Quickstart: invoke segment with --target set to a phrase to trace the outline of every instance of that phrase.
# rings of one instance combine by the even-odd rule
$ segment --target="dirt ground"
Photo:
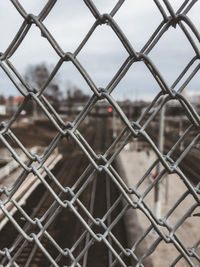
[[[139,151],[127,149],[122,151],[120,154],[120,159],[122,163],[127,181],[130,187],[133,187],[142,176],[155,159],[155,154],[151,151]],[[186,191],[186,187],[179,177],[175,174],[168,175],[161,185],[161,214],[160,218],[163,218],[182,194]],[[186,248],[193,246],[200,238],[200,217],[196,216],[191,216],[186,219],[176,231],[176,234]],[[165,267],[169,266],[179,254],[173,244],[161,241],[150,257],[154,267]],[[169,217],[166,221],[173,227],[183,217],[185,213],[195,202],[194,198],[189,194]],[[150,223],[146,216],[142,212],[137,209],[136,213],[139,224],[143,231],[146,230]],[[145,198],[144,201],[154,212],[154,190],[151,190]],[[158,236],[153,230],[145,239],[147,241],[145,246],[149,247]],[[139,193],[143,193],[152,182],[153,181],[148,177],[138,189]],[[136,231],[134,226],[134,217],[129,215],[129,220],[127,224],[130,229],[130,233]],[[175,265],[181,267],[190,266],[183,258]],[[195,214],[200,212],[200,208],[198,207],[192,212]],[[194,266],[200,266],[196,260],[192,259]],[[167,234],[170,233],[164,228],[160,229]],[[198,249],[197,253],[200,254],[200,249]]]

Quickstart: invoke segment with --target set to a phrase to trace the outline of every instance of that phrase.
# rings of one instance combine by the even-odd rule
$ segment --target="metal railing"
[[[18,0],[11,0],[12,4],[24,20],[22,24],[9,46],[0,56],[0,66],[22,96],[24,96],[24,100],[11,118],[6,122],[1,122],[0,140],[23,170],[22,174],[16,180],[11,188],[4,187],[0,188],[0,195],[4,196],[0,202],[0,209],[18,231],[19,237],[11,246],[0,250],[0,266],[19,266],[17,260],[23,248],[29,243],[33,243],[35,248],[39,249],[49,259],[49,266],[59,266],[59,260],[61,256],[71,259],[71,266],[86,266],[83,260],[84,256],[93,244],[100,242],[104,244],[113,256],[110,266],[128,266],[123,259],[123,255],[134,260],[136,266],[143,266],[143,260],[153,253],[161,242],[172,245],[177,252],[177,257],[172,261],[170,266],[176,266],[182,259],[190,266],[199,266],[200,262],[199,248],[200,242],[197,236],[196,243],[188,249],[177,235],[177,230],[193,213],[199,205],[200,181],[195,184],[191,183],[179,166],[185,157],[199,140],[200,117],[193,106],[182,92],[194,77],[197,77],[200,67],[199,61],[200,57],[199,45],[200,35],[198,30],[187,15],[190,10],[195,9],[195,4],[199,1],[183,1],[178,10],[174,10],[169,0],[153,0],[162,17],[160,23],[147,42],[140,51],[136,51],[116,21],[115,16],[125,1],[119,0],[109,14],[102,14],[91,0],[83,1],[93,16],[95,21],[86,35],[74,52],[63,51],[59,44],[43,23],[56,4],[57,0],[49,0],[38,15],[28,14]],[[106,88],[98,88],[87,71],[81,64],[77,57],[97,28],[105,23],[115,34],[129,55],[111,80]],[[25,39],[29,31],[33,25],[39,28],[42,35],[59,56],[59,60],[53,70],[45,84],[42,88],[33,88],[24,79],[10,60]],[[65,122],[45,97],[44,93],[53,78],[61,67],[66,61],[71,62],[83,77],[92,92],[92,96],[84,108],[74,120]],[[160,90],[144,112],[136,121],[130,121],[122,110],[112,94],[118,84],[133,65],[139,62],[144,64],[159,86]],[[171,27],[178,28],[184,33],[194,52],[194,57],[187,63],[180,74],[171,86],[166,83],[165,78],[150,58],[151,51],[157,45],[164,35]],[[57,135],[46,149],[42,156],[31,153],[23,144],[12,131],[11,127],[18,117],[26,104],[31,100],[38,106],[57,130]],[[79,131],[79,127],[96,103],[102,99],[106,100],[113,108],[115,112],[122,122],[124,127],[104,154],[96,154]],[[52,173],[45,165],[45,161],[57,146],[60,140],[68,137],[72,138],[91,163],[72,187],[68,188],[63,187]],[[158,158],[135,186],[130,188],[115,170],[112,164],[126,144],[133,141],[133,138],[142,137],[149,144]],[[179,139],[166,154],[159,150],[157,145],[152,139],[146,130],[152,121],[165,105],[176,99],[187,116],[190,125],[182,134]],[[118,203],[119,198],[107,211],[102,218],[95,218],[91,212],[80,201],[79,196],[89,182],[96,179],[96,173],[106,173],[108,178],[114,183],[120,193],[120,199],[124,199],[125,205],[116,218],[108,225],[107,218]],[[31,218],[15,200],[13,196],[29,174],[35,175],[47,188],[55,200],[55,204],[49,207],[48,212],[49,216],[47,222],[43,218]],[[185,186],[185,191],[164,217],[160,218],[156,216],[145,201],[145,198],[154,187],[163,179],[165,175],[176,173]],[[48,234],[48,227],[58,214],[59,208],[70,208],[73,213],[84,227],[85,231],[71,248],[63,248]],[[117,240],[111,231],[128,209],[140,210],[149,221],[150,226],[135,242],[132,246],[124,248]],[[169,224],[168,219],[188,194],[193,198],[192,206],[182,214],[175,226]],[[151,170],[160,163],[161,168],[156,178],[141,195],[138,191],[138,186],[146,180]],[[136,250],[139,245],[152,230],[156,233],[157,237],[146,251],[141,255],[137,255]],[[7,208],[8,203],[13,203],[23,216],[29,226],[24,228],[12,216]],[[172,156],[182,141],[187,139],[192,129],[196,129],[195,135],[187,147],[176,157]],[[60,194],[56,194],[40,173],[43,168],[47,174],[59,186]],[[40,240],[44,235],[53,246],[58,253],[58,257],[53,258]],[[7,136],[11,137],[18,145],[29,160],[29,162],[25,162],[16,152],[14,147],[9,144]],[[72,252],[85,237],[87,241],[85,247],[76,258]],[[76,202],[89,220],[85,220],[75,206]],[[94,225],[98,225],[103,231],[103,235],[94,229]],[[39,231],[30,233],[31,226],[37,226]],[[61,193],[68,195],[67,199],[61,198]],[[82,183],[80,189],[76,192],[78,184]],[[23,240],[23,244],[19,247],[19,240]],[[115,152],[110,156],[111,150]]]

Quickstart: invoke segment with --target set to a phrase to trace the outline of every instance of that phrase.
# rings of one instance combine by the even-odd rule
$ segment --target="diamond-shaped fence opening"
[[[155,45],[155,46],[149,54],[150,57],[161,73],[165,78],[168,84],[173,84],[176,79],[182,71],[190,61],[195,55],[194,51],[182,30],[181,30],[178,25],[176,29],[175,29],[171,27],[165,32],[160,40],[160,42]],[[168,57],[166,57],[163,61],[159,55],[167,53]],[[177,61],[176,58],[178,57],[182,58],[182,62],[181,60]],[[174,66],[174,68],[169,71],[170,67],[170,66]],[[184,52],[184,47],[186,49]]]
[[[143,1],[95,1],[87,0],[74,3],[54,0],[31,2],[14,0],[9,3],[1,3],[2,20],[0,25],[3,39],[0,54],[0,84],[2,88],[0,100],[0,149],[2,157],[0,164],[0,266],[68,266],[72,267],[133,266],[200,266],[199,233],[200,204],[199,145],[199,79],[199,1],[171,1],[167,0]],[[24,75],[25,65],[29,65]],[[31,67],[37,63],[37,68]]]
[[[26,34],[22,42],[13,55],[10,59],[11,62],[14,66],[20,73],[22,76],[22,68],[23,70],[25,65],[27,68],[31,65],[35,64],[39,64],[42,62],[46,61],[47,56],[48,58],[48,63],[50,63],[50,67],[55,65],[59,59],[59,58],[55,51],[49,42],[47,42],[45,37],[42,36],[42,33],[40,29],[36,25],[32,24],[30,28]],[[20,60],[23,56],[24,58],[23,62]],[[41,55],[40,52],[42,50],[44,51]],[[32,46],[32,44],[33,43],[36,45]],[[26,51],[25,53],[23,52]]]
[[[48,29],[62,48],[68,51],[74,52],[79,46],[85,37],[87,33],[93,25],[95,21],[95,19],[83,1],[79,0],[72,5],[66,5],[65,0],[60,0],[62,1],[57,1],[53,9],[45,19],[44,24]],[[77,8],[81,14],[81,16],[76,12]],[[66,21],[66,16],[71,19],[67,20]],[[57,17],[58,12],[59,14],[59,21]],[[56,19],[57,23],[54,23]],[[64,34],[65,38],[62,38]]]
[[[142,50],[144,46],[148,40],[153,31],[155,31],[158,26],[159,26],[161,18],[161,15],[159,11],[153,1],[148,4],[148,6],[146,5],[146,1],[144,0],[136,0],[134,9],[132,9],[132,5],[131,1],[125,1],[124,3],[116,14],[115,19],[125,34],[134,46],[138,51]],[[148,19],[145,19],[142,24],[140,20],[138,20],[138,17],[144,17],[148,14]],[[127,27],[127,23],[128,24],[134,25],[134,27]]]
[[[113,31],[109,25],[99,25],[94,31],[89,39],[77,57],[81,63],[88,72],[90,76],[94,81],[98,87],[107,87],[113,78],[116,73],[127,58],[128,56],[127,51],[123,47],[119,39]],[[111,67],[113,61],[115,62],[114,67]],[[96,70],[100,70],[97,72]],[[114,52],[117,51],[117,53]]]

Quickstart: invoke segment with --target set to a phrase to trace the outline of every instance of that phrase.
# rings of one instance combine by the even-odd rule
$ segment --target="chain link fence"
[[[10,247],[6,247],[0,251],[0,266],[20,266],[18,259],[22,251],[29,243],[33,244],[32,254],[37,248],[49,260],[49,266],[59,266],[61,257],[67,258],[71,261],[67,266],[87,266],[85,259],[89,249],[97,243],[103,243],[112,256],[108,266],[130,266],[124,259],[124,257],[134,260],[132,266],[143,266],[144,262],[157,248],[162,241],[171,246],[177,251],[177,257],[172,260],[170,266],[177,266],[182,260],[189,266],[200,266],[200,256],[199,251],[200,241],[198,236],[192,247],[186,247],[177,234],[177,229],[190,217],[194,214],[199,215],[196,211],[199,206],[200,181],[191,182],[179,166],[188,153],[199,141],[199,134],[200,118],[195,108],[183,93],[183,91],[193,79],[199,75],[199,60],[200,56],[199,45],[200,37],[198,29],[192,22],[187,15],[195,6],[198,1],[185,0],[176,11],[168,0],[153,0],[162,17],[160,23],[144,46],[139,52],[134,49],[134,45],[128,39],[115,20],[115,16],[126,1],[119,0],[109,14],[101,14],[92,0],[83,1],[95,19],[95,21],[75,52],[64,52],[44,23],[44,22],[56,4],[57,0],[49,0],[38,15],[28,14],[26,10],[18,0],[11,0],[12,4],[23,19],[23,23],[5,52],[0,54],[0,65],[2,69],[24,99],[16,111],[8,121],[1,123],[0,140],[23,170],[11,187],[1,187],[0,192],[1,198],[0,202],[1,218],[3,214],[13,224],[19,235]],[[115,34],[129,55],[105,89],[97,87],[92,78],[77,57],[97,28],[105,23]],[[45,84],[40,88],[32,88],[9,60],[23,43],[29,31],[33,25],[39,28],[42,36],[51,46],[59,56],[59,60],[53,70]],[[85,107],[74,120],[65,122],[46,98],[44,93],[50,83],[65,61],[71,62],[83,77],[91,91],[92,95]],[[144,64],[159,86],[160,90],[144,112],[134,122],[129,120],[112,94],[118,84],[133,65],[138,62]],[[189,61],[171,86],[166,83],[165,78],[152,61],[150,56],[152,49],[156,46],[171,27],[181,29],[194,52],[194,57]],[[45,115],[57,130],[57,134],[41,157],[30,152],[17,137],[13,132],[11,128],[24,108],[31,101],[40,108]],[[113,108],[117,117],[122,121],[123,129],[103,154],[97,154],[79,131],[79,127],[98,102],[105,99]],[[63,138],[72,138],[90,163],[72,187],[64,187],[45,164],[48,159]],[[134,187],[130,188],[113,166],[113,162],[118,156],[127,143],[131,142],[141,137],[149,144],[156,155],[156,160]],[[167,152],[163,153],[146,130],[155,117],[160,113],[163,107],[174,100],[178,101],[190,124],[180,137]],[[98,173],[105,173],[107,177],[117,188],[120,195],[101,218],[94,218],[92,209],[87,209],[80,200],[80,196],[87,186],[95,181]],[[44,185],[53,197],[54,203],[48,209],[45,215],[39,218],[27,214],[22,205],[14,197],[25,180],[28,180],[31,174]],[[185,186],[185,190],[167,213],[161,218],[155,215],[145,199],[149,192],[163,180],[166,174],[176,174]],[[50,225],[59,214],[60,209],[70,209],[83,227],[84,231],[71,247],[61,247],[48,232]],[[114,227],[129,209],[138,210],[143,213],[149,221],[150,225],[130,247],[123,247],[112,232]],[[193,199],[190,208],[184,212],[175,225],[170,225],[168,219],[188,195]],[[147,180],[150,171],[160,163],[160,170],[156,178],[141,195],[137,188]],[[137,248],[152,231],[157,236],[149,247],[138,256]],[[26,222],[25,226],[21,226],[13,216],[9,208],[10,203],[16,208]],[[178,149],[181,142],[187,139],[189,135],[195,128],[195,135],[182,152],[174,156],[174,152]],[[108,219],[111,213],[122,199],[125,204],[116,217],[110,223]],[[13,146],[8,141],[7,136],[12,139],[26,156],[28,161],[23,161]],[[56,257],[52,256],[42,241],[43,236],[52,245],[57,253]],[[45,172],[60,189],[56,194],[41,171]],[[78,254],[74,254],[75,250],[84,239],[85,245]],[[37,231],[32,230],[35,226]]]

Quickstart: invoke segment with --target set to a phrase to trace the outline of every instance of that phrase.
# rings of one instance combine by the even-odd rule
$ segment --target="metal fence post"
[[[165,107],[164,105],[161,109],[159,117],[159,121],[158,126],[159,127],[158,134],[158,147],[159,151],[163,154],[164,144],[164,129],[165,111]],[[161,216],[162,198],[161,189],[161,185],[159,181],[155,186],[154,189],[154,202],[155,216],[158,218],[162,217]],[[156,168],[156,175],[155,180],[158,175],[159,175],[162,166],[160,162],[159,162]]]

